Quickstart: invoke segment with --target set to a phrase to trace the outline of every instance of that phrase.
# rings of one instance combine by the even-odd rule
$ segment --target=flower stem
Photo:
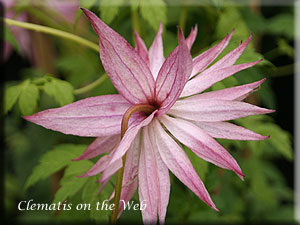
[[[112,214],[110,222],[111,225],[115,225],[118,217],[120,199],[122,186],[123,176],[126,158],[126,154],[125,154],[122,159],[123,159],[123,165],[121,169],[117,172],[117,177],[115,189],[115,193],[114,204],[115,208],[112,212]],[[130,118],[133,113],[138,112],[144,112],[148,114],[150,114],[156,109],[154,106],[145,104],[142,104],[138,105],[134,105],[129,108],[125,113],[122,119],[121,130],[121,140],[128,128],[128,123]]]
[[[4,18],[4,22],[9,25],[14,26],[21,27],[27,29],[49,34],[67,39],[68,39],[86,46],[98,52],[100,50],[99,49],[98,45],[94,43],[79,36],[67,32],[52,28],[40,25],[34,24],[31,23],[18,21],[6,18]]]
[[[98,79],[86,86],[78,89],[75,89],[73,92],[74,95],[79,95],[87,92],[91,90],[102,83],[106,80],[108,76],[105,74],[104,74],[98,78]]]

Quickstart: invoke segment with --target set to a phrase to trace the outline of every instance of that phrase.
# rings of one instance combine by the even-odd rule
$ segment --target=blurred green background
[[[17,19],[22,13],[26,14],[28,22],[40,24],[76,34],[97,44],[97,38],[90,25],[79,10],[79,6],[89,8],[134,46],[133,29],[137,30],[149,48],[161,21],[164,26],[163,34],[165,57],[177,46],[177,24],[181,27],[187,36],[193,26],[198,25],[198,35],[191,54],[195,56],[215,44],[235,28],[235,33],[230,43],[221,56],[233,49],[253,31],[253,40],[237,63],[250,62],[264,57],[264,61],[253,68],[242,71],[214,85],[210,90],[215,90],[256,81],[266,77],[267,79],[259,90],[245,100],[248,102],[268,108],[276,109],[276,113],[239,119],[236,123],[262,134],[272,136],[266,141],[241,141],[217,140],[236,158],[246,177],[243,183],[232,171],[226,171],[197,158],[193,153],[186,151],[188,155],[220,211],[216,213],[207,206],[172,175],[170,201],[167,212],[166,224],[202,223],[281,222],[294,222],[293,183],[293,108],[294,50],[294,8],[290,6],[264,6],[257,4],[238,6],[231,4],[226,5],[221,1],[207,1],[207,4],[174,4],[171,0],[139,1],[130,2],[123,0],[83,0],[76,1],[77,7],[73,21],[63,18],[62,13],[47,5],[21,4],[17,2],[6,11],[13,13],[12,19]],[[102,211],[78,211],[74,210],[57,212],[45,211],[17,211],[18,201],[34,199],[35,203],[49,203],[63,201],[74,204],[84,202],[94,203],[109,198],[114,184],[114,178],[101,195],[96,195],[99,187],[95,182],[98,177],[84,178],[76,178],[93,165],[95,159],[72,163],[71,159],[79,156],[93,139],[76,137],[51,131],[25,121],[20,117],[46,109],[61,106],[86,97],[117,92],[107,78],[101,84],[88,91],[80,89],[100,78],[104,72],[97,52],[73,42],[54,36],[28,31],[32,52],[26,55],[11,27],[6,27],[5,37],[14,49],[6,59],[6,75],[4,107],[5,137],[5,172],[4,176],[5,192],[5,214],[9,222],[28,223],[39,222],[80,222],[107,223],[110,213]],[[141,212],[132,210],[123,212],[120,222],[130,221],[141,222]],[[138,201],[137,193],[133,200]]]

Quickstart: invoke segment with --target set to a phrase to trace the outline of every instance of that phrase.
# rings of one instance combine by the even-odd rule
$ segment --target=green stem
[[[181,11],[180,17],[179,20],[179,25],[184,33],[185,30],[185,28],[187,17],[187,8],[186,6],[182,6]]]
[[[16,26],[35,31],[49,34],[67,39],[68,39],[86,46],[98,52],[100,50],[99,49],[98,45],[90,41],[76,35],[63,31],[48,27],[31,23],[18,21],[6,18],[4,18],[4,22],[9,25],[14,26]]]
[[[105,74],[102,75],[102,76],[93,82],[86,86],[78,89],[76,89],[73,91],[74,95],[79,95],[87,92],[91,90],[105,81],[108,76]]]

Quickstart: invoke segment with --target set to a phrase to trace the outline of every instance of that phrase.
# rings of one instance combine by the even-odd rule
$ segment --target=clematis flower
[[[100,56],[104,68],[119,94],[100,96],[87,98],[59,108],[46,110],[24,118],[48,129],[72,135],[96,137],[96,139],[77,160],[89,159],[105,153],[96,163],[93,167],[82,176],[93,176],[102,172],[99,182],[102,190],[111,177],[122,167],[122,157],[126,154],[122,184],[121,199],[126,202],[130,200],[138,188],[140,202],[144,201],[147,205],[146,209],[141,212],[144,223],[156,223],[158,217],[160,224],[164,223],[169,200],[170,188],[169,170],[184,184],[212,209],[218,211],[203,183],[196,172],[180,144],[185,145],[199,157],[220,167],[231,170],[243,179],[244,175],[236,161],[214,138],[220,138],[242,140],[261,140],[269,138],[226,121],[253,115],[270,113],[274,110],[261,108],[241,101],[259,87],[263,80],[248,84],[216,91],[201,93],[206,89],[210,87],[215,83],[232,75],[237,72],[255,65],[262,60],[242,64],[234,65],[247,46],[252,37],[214,64],[208,67],[227,45],[233,34],[227,35],[221,42],[193,59],[190,51],[197,34],[197,26],[186,39],[179,28],[178,45],[165,60],[163,52],[162,24],[149,50],[136,32],[136,45],[135,49],[122,37],[108,26],[90,11],[82,9],[99,38]],[[122,119],[129,121],[128,128],[121,139],[120,135]],[[124,208],[122,200],[119,207],[119,216]]]

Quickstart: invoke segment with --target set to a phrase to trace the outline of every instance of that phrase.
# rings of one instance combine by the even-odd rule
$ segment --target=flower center
[[[124,115],[122,119],[121,128],[121,137],[122,139],[125,133],[128,128],[128,123],[130,118],[133,113],[138,112],[143,112],[149,115],[158,108],[157,107],[157,106],[145,104],[137,104],[139,105],[134,105],[127,109],[127,110]]]

